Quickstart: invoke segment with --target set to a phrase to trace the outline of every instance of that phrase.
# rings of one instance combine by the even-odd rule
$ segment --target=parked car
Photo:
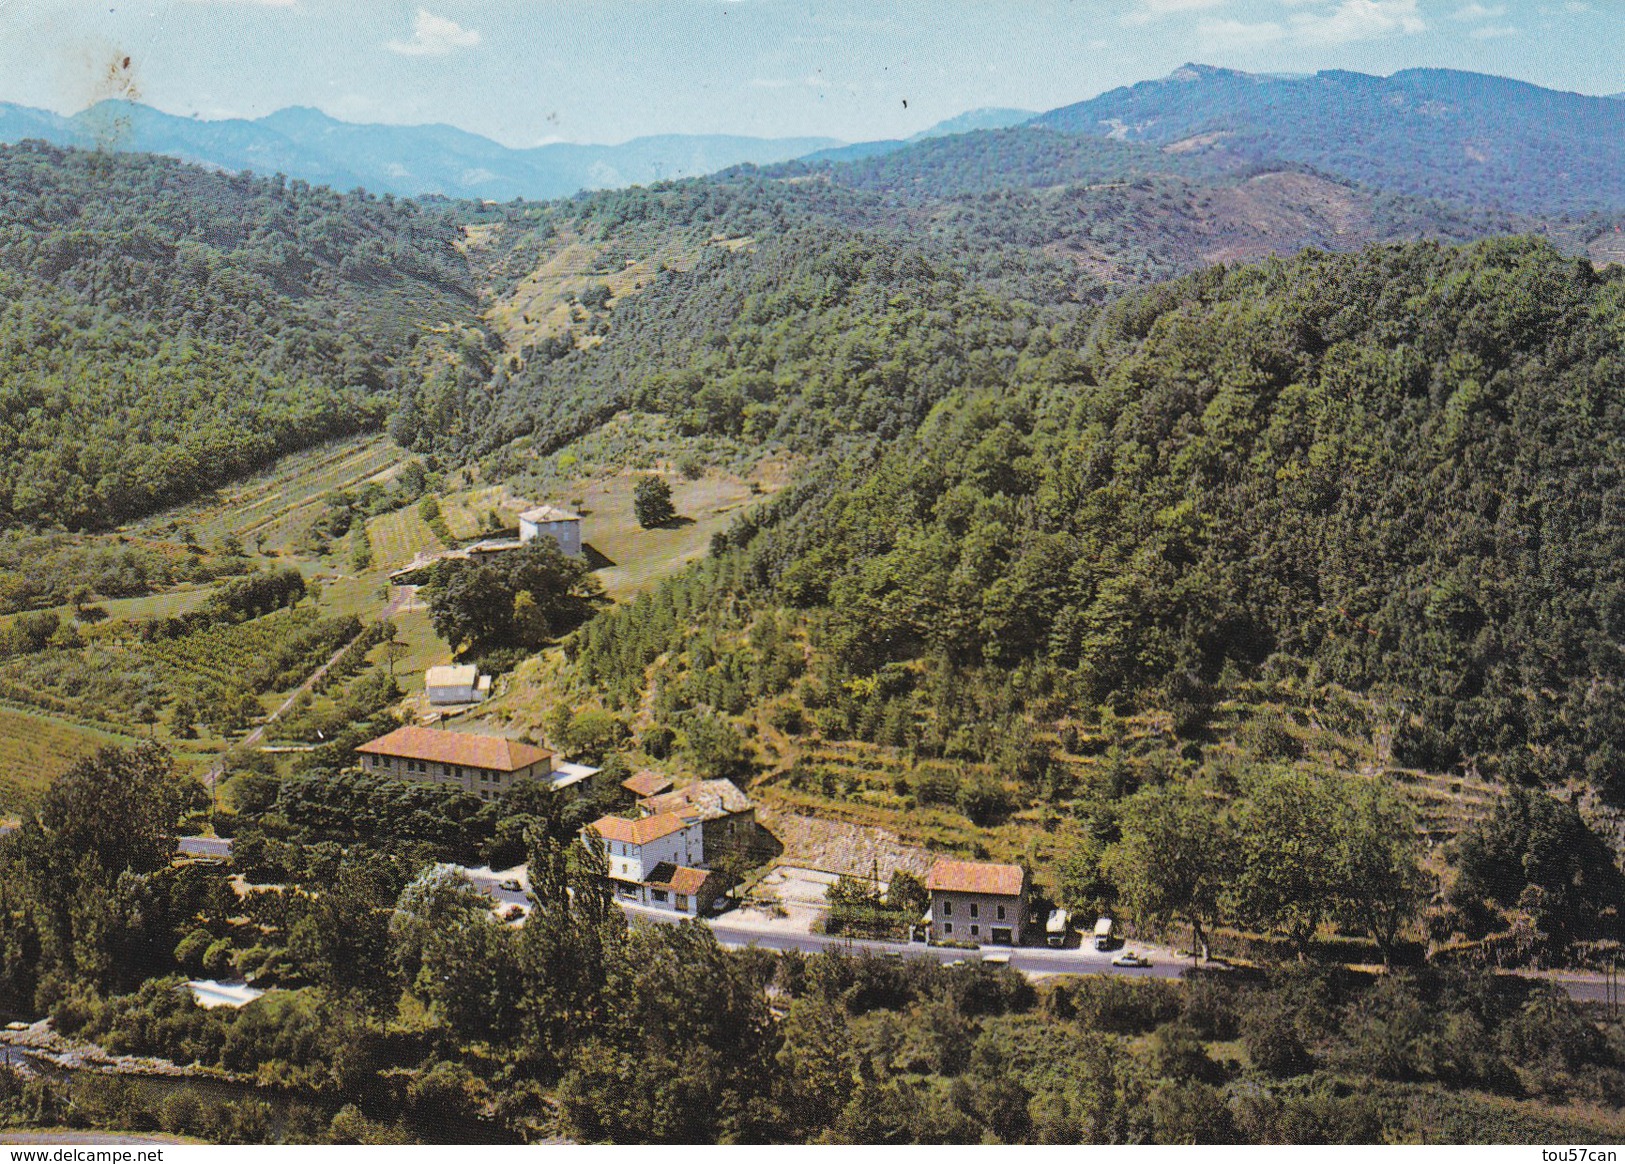
[[[1065,909],[1057,908],[1050,912],[1046,926],[1046,940],[1048,945],[1052,947],[1061,947],[1065,945],[1070,927],[1070,915]]]
[[[1120,967],[1134,967],[1141,968],[1150,966],[1152,962],[1133,951],[1125,951],[1112,959],[1112,965]]]
[[[500,887],[502,890],[510,892],[522,892],[522,884],[516,879],[511,878],[501,882]]]
[[[1101,951],[1110,950],[1114,936],[1114,920],[1108,916],[1100,916],[1097,921],[1094,930],[1094,949]]]

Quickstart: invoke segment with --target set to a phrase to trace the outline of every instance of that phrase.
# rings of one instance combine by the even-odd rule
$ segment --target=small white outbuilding
[[[425,684],[430,704],[436,706],[475,703],[484,699],[490,688],[490,677],[480,675],[477,667],[472,664],[435,666],[428,669],[425,676]]]
[[[580,558],[583,554],[581,536],[581,519],[579,515],[548,505],[542,505],[520,513],[520,543],[528,543],[541,536],[550,536],[556,540],[561,551],[567,555]]]

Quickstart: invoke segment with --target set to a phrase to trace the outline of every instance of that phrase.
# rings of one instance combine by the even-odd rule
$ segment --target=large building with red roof
[[[357,747],[363,771],[404,779],[454,786],[481,799],[492,800],[521,779],[541,779],[559,785],[552,753],[544,748],[500,737],[407,725]]]

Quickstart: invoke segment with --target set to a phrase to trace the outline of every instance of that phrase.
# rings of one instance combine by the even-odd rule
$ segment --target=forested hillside
[[[445,210],[268,179],[221,175],[153,157],[88,153],[25,145],[0,148],[0,527],[63,525],[72,529],[103,528],[234,479],[291,450],[382,424],[403,364],[425,334],[473,319],[474,298],[457,244],[459,228]]]
[[[963,377],[915,433],[833,462],[716,547],[733,564],[712,583],[810,616],[821,725],[933,754],[993,755],[1007,720],[1062,718],[1078,707],[1167,707],[1184,733],[1199,733],[1220,690],[1270,674],[1370,693],[1390,705],[1395,759],[1419,767],[1468,766],[1520,780],[1590,779],[1617,798],[1625,791],[1625,722],[1619,718],[1620,641],[1625,632],[1620,434],[1625,280],[1617,268],[1601,275],[1534,240],[1498,240],[1459,250],[1425,244],[1206,271],[1116,303],[1087,331],[1024,322],[983,381]],[[586,679],[625,700],[644,686],[643,667],[691,633],[680,624],[662,641],[648,615],[603,618],[582,633]]]
[[[1069,133],[1094,134],[1243,160],[1281,160],[1308,165],[1389,191],[1537,214],[1625,208],[1625,106],[1611,99],[1554,91],[1505,78],[1443,69],[1408,69],[1385,78],[1334,69],[1306,77],[1261,76],[1201,65],[1186,65],[1165,79],[1143,82],[1040,115],[1031,124]]]

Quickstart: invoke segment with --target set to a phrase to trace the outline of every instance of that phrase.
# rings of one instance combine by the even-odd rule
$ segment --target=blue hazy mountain
[[[1410,69],[1385,77],[1331,70],[1308,76],[1265,76],[1188,64],[1165,78],[1128,86],[1038,116],[1031,124],[1070,133],[1101,135],[1183,151],[1222,151],[1247,159],[1296,162],[1394,192],[1533,213],[1567,212],[1625,207],[1625,102],[1547,89],[1507,78],[1442,69]]]
[[[139,104],[109,101],[70,117],[0,102],[0,142],[40,138],[58,145],[157,153],[223,170],[277,173],[341,189],[358,187],[404,195],[434,194],[499,200],[565,196],[583,189],[608,188],[702,175],[743,163],[772,164],[840,144],[836,139],[814,137],[771,139],[722,135],[671,135],[642,137],[617,145],[552,144],[519,150],[447,125],[395,126],[341,122],[311,108],[288,108],[259,119],[206,120],[175,116]]]
[[[807,161],[853,161],[892,153],[910,144],[935,138],[986,130],[1009,128],[1029,121],[1036,115],[1034,111],[1008,108],[985,107],[975,109],[938,123],[905,139],[886,139],[821,149],[807,157]]]

